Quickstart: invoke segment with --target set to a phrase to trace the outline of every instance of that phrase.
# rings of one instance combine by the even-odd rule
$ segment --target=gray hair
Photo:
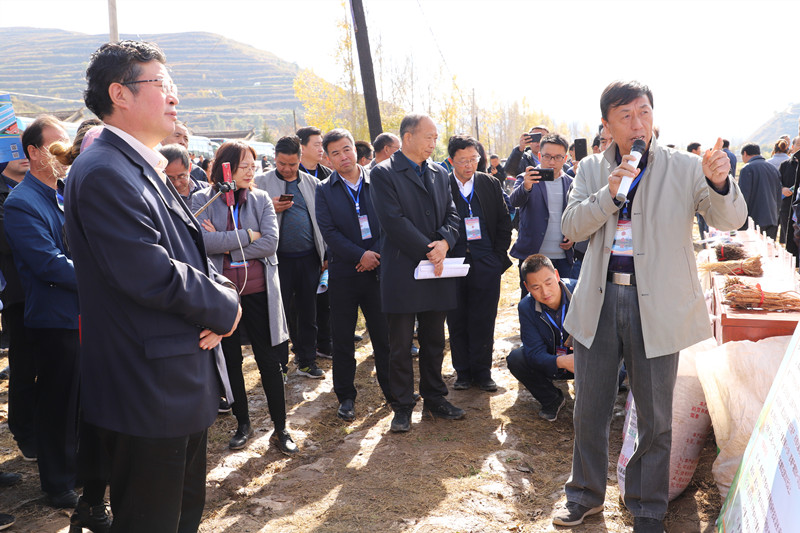
[[[190,157],[188,151],[182,145],[174,144],[170,144],[162,147],[159,151],[168,161],[168,165],[179,159],[187,170],[191,169]]]
[[[408,115],[404,116],[401,122],[399,133],[401,139],[403,139],[406,133],[413,133],[421,121],[425,118],[430,118],[427,114],[417,113],[413,113]]]

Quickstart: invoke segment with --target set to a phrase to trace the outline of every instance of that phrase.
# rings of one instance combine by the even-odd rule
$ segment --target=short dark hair
[[[320,129],[312,126],[307,126],[309,127],[304,127],[297,130],[296,134],[299,139],[301,145],[306,146],[308,143],[311,136],[317,135],[322,136],[322,133]]]
[[[327,149],[329,144],[340,140],[346,138],[350,140],[351,144],[356,145],[353,137],[349,131],[341,128],[337,128],[332,130],[325,134],[322,141],[323,149],[327,155]]]
[[[182,145],[176,144],[170,144],[162,147],[159,151],[167,160],[167,166],[177,160],[180,160],[183,165],[187,170],[191,170],[191,165],[189,153]]]
[[[295,135],[290,136],[285,136],[279,139],[275,146],[275,151],[276,155],[280,153],[288,155],[300,155],[301,151],[301,145],[299,137]]]
[[[697,149],[700,148],[701,144],[702,143],[696,142],[692,142],[687,146],[687,150],[688,152],[692,152]]]
[[[722,148],[725,149],[729,148],[730,144],[729,140],[725,139],[723,139]]]
[[[559,134],[555,133],[553,134],[549,134],[543,137],[540,141],[540,150],[547,144],[555,144],[563,146],[566,152],[569,148],[569,144],[565,137]]]
[[[555,273],[555,269],[551,261],[547,256],[540,254],[535,254],[527,257],[523,262],[521,269],[521,276],[524,282],[526,279],[528,274],[537,272],[543,268],[546,268]]]
[[[742,155],[746,154],[752,156],[759,155],[761,154],[761,150],[759,145],[755,143],[747,143],[742,147],[741,152]]]
[[[373,156],[373,146],[369,142],[365,141],[356,141],[355,145],[358,161],[366,157],[371,159]]]
[[[387,146],[391,145],[395,142],[399,142],[399,138],[395,135],[391,133],[385,132],[380,134],[374,139],[372,144],[375,152],[380,152]]]
[[[652,92],[649,87],[636,81],[622,82],[624,81],[615,81],[608,85],[604,90],[601,96],[600,104],[601,110],[601,115],[604,120],[608,120],[608,112],[613,108],[623,105],[625,105],[642,96],[647,96],[651,107],[653,107],[653,97]]]
[[[102,119],[113,112],[113,104],[109,95],[109,86],[113,83],[119,83],[124,84],[135,80],[140,75],[142,64],[154,61],[165,64],[166,60],[165,55],[155,43],[140,41],[125,40],[114,43],[106,43],[91,55],[89,65],[86,71],[87,87],[84,93],[85,106]],[[139,92],[138,84],[126,85],[135,95]]]
[[[406,133],[413,133],[416,128],[419,124],[424,118],[431,118],[427,115],[418,113],[413,113],[403,117],[399,131],[401,141]]]
[[[41,115],[32,122],[24,131],[21,137],[21,141],[26,158],[31,158],[28,149],[31,145],[36,148],[41,148],[44,142],[43,135],[44,129],[50,127],[59,128],[63,128],[57,118],[51,115]]]
[[[448,144],[448,155],[452,158],[458,150],[466,149],[472,147],[479,151],[478,145],[478,141],[474,138],[468,135],[461,134],[450,137]]]
[[[593,139],[592,143],[592,147],[598,147],[599,149],[600,143],[600,136],[598,133]]]
[[[492,159],[498,159],[499,161],[499,155],[497,154],[491,154],[489,157],[490,161]]]
[[[222,167],[223,163],[230,163],[231,174],[234,174],[238,170],[241,159],[246,152],[250,152],[254,160],[258,159],[255,149],[241,140],[232,140],[224,143],[217,149],[209,176],[210,183],[219,183],[224,180]]]

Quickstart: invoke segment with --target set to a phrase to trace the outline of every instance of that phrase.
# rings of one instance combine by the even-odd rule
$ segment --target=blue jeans
[[[674,353],[650,359],[646,358],[636,287],[607,284],[596,335],[590,348],[576,342],[574,347],[576,398],[573,417],[575,433],[572,472],[565,486],[567,500],[589,507],[599,506],[604,503],[608,468],[608,448],[609,428],[618,387],[619,362],[624,359],[638,414],[638,442],[626,469],[625,504],[634,516],[662,519],[667,512],[671,437],[672,396],[677,374],[678,354]]]

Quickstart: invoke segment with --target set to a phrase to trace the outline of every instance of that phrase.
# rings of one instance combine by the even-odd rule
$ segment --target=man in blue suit
[[[192,532],[198,529],[204,507],[207,429],[216,417],[222,383],[227,383],[224,363],[216,345],[236,328],[241,314],[236,287],[209,266],[199,226],[163,172],[167,160],[153,148],[172,131],[176,119],[177,91],[169,76],[162,51],[152,43],[123,41],[104,45],[92,55],[86,75],[88,86],[84,94],[86,106],[105,122],[105,130],[72,167],[66,193],[66,230],[76,269],[81,310],[82,341],[80,361],[82,409],[85,422],[95,426],[111,459],[111,501],[115,531],[159,533]]]
[[[330,301],[333,339],[333,374],[334,390],[340,403],[337,415],[345,421],[351,421],[355,419],[354,404],[357,392],[354,383],[356,368],[354,353],[354,336],[359,306],[364,316],[375,355],[375,366],[378,382],[387,401],[391,401],[388,379],[389,349],[388,322],[381,308],[379,277],[381,230],[371,199],[369,175],[357,163],[357,152],[354,140],[349,131],[335,128],[323,137],[323,147],[335,171],[318,186],[316,192],[316,218],[328,248]]]

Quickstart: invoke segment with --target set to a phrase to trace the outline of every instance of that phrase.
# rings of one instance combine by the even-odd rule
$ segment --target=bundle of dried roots
[[[763,275],[763,271],[760,256],[755,256],[747,259],[734,261],[725,261],[714,263],[705,263],[700,265],[699,269],[704,272],[711,272],[729,275],[738,275],[759,277]]]
[[[758,283],[755,287],[744,284],[734,284],[729,286],[726,285],[725,294],[725,303],[732,306],[743,309],[760,309],[770,311],[800,311],[800,295],[792,291],[779,293],[769,292],[764,292]]]
[[[725,243],[719,244],[715,247],[716,256],[718,261],[728,261],[747,259],[749,256],[745,251],[743,245],[739,243]]]

